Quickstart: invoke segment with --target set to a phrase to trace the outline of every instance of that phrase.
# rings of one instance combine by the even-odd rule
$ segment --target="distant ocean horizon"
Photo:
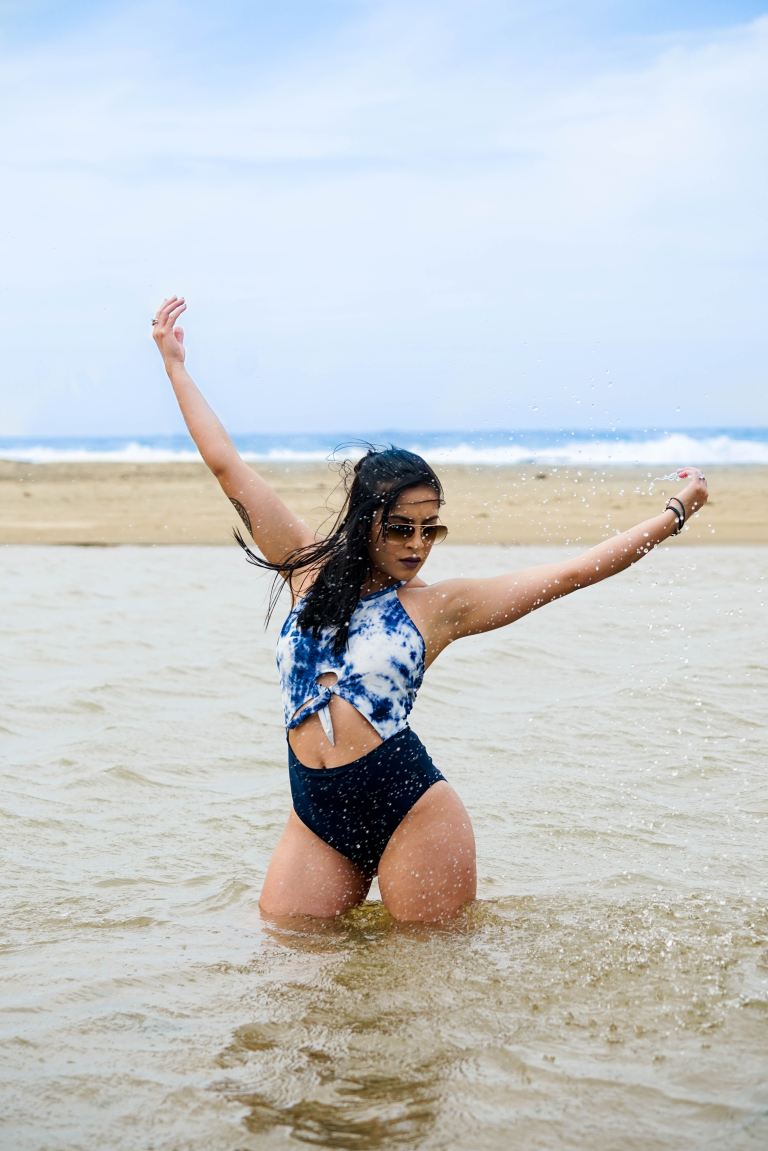
[[[232,438],[245,459],[271,461],[316,461],[360,455],[366,442],[381,446],[393,443],[423,455],[436,464],[503,465],[522,464],[575,466],[689,464],[768,465],[768,428],[711,427],[674,429],[613,429],[401,431],[386,429],[364,435],[339,432],[233,434]],[[90,436],[0,436],[0,459],[34,463],[79,462],[169,463],[194,461],[199,458],[192,440],[184,433],[172,435]]]

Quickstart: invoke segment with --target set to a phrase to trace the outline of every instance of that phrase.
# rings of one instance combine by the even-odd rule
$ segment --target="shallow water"
[[[455,923],[437,929],[395,926],[376,899],[340,921],[270,928],[255,906],[266,863],[287,815],[288,785],[272,650],[276,627],[261,628],[268,583],[228,549],[4,549],[0,557],[2,676],[0,743],[3,894],[0,1000],[0,1147],[12,1149],[199,1149],[229,1151],[275,1147],[544,1149],[548,1151],[768,1147],[768,929],[765,754],[766,563],[761,549],[675,549],[671,543],[626,574],[445,653],[429,674],[411,721],[474,817],[481,899]],[[430,575],[492,573],[563,555],[556,549],[445,549],[434,555]]]

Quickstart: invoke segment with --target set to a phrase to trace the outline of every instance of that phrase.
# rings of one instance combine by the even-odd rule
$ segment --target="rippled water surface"
[[[11,1149],[235,1151],[286,1147],[593,1150],[768,1148],[768,969],[765,552],[758,549],[677,549],[670,543],[625,575],[560,602],[503,631],[466,641],[444,654],[428,675],[411,721],[473,816],[478,843],[480,898],[457,922],[436,929],[395,926],[376,898],[339,921],[278,928],[261,922],[256,904],[267,861],[287,815],[289,794],[273,656],[275,626],[262,630],[267,582],[227,549],[4,549],[0,558],[2,673],[0,736],[3,907],[0,952],[0,1146]],[[430,576],[494,573],[563,555],[555,549],[445,549],[435,555]]]

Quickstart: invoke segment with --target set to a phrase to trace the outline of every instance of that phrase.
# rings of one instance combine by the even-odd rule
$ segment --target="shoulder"
[[[425,609],[432,605],[439,606],[445,606],[446,602],[452,601],[466,592],[472,581],[461,579],[449,579],[430,584],[420,581],[413,580],[400,587],[398,593],[403,603],[411,602],[423,605]]]
[[[428,585],[415,586],[413,580],[399,590],[398,595],[403,608],[424,639],[428,666],[455,637],[455,622],[456,604],[462,599],[462,588],[466,581],[451,579]]]

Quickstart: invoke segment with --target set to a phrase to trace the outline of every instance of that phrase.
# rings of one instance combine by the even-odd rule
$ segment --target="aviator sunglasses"
[[[385,540],[393,539],[399,542],[404,542],[412,539],[417,529],[416,525],[405,523],[390,523],[381,526]],[[439,543],[446,538],[448,531],[447,525],[439,524],[424,524],[420,526],[421,541],[428,544]]]

